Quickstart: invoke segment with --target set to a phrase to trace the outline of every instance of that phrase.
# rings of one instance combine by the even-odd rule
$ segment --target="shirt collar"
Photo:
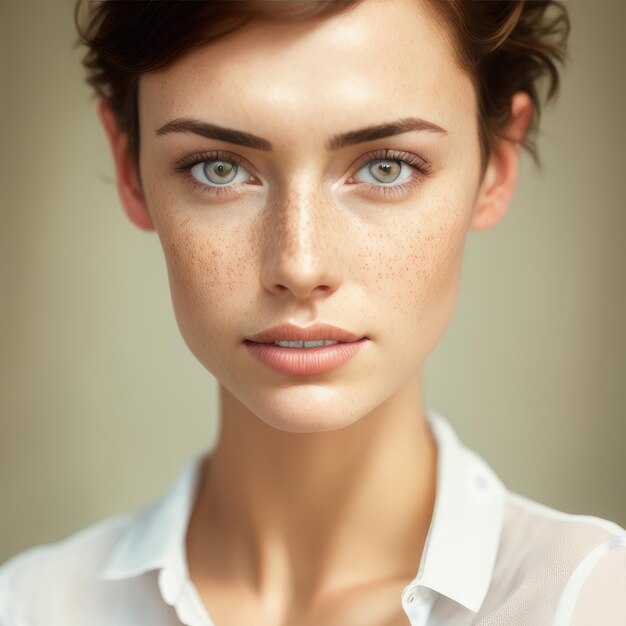
[[[117,580],[137,576],[148,571],[166,568],[175,574],[185,578],[188,574],[186,555],[186,534],[201,474],[201,467],[207,452],[202,452],[188,460],[173,486],[165,496],[145,508],[138,511],[131,523],[115,544],[112,551],[100,571],[100,578],[107,580]]]
[[[472,612],[478,612],[491,582],[503,524],[506,488],[495,473],[479,455],[464,446],[447,420],[433,409],[427,409],[427,415],[437,446],[437,485],[433,515],[417,576],[414,580],[414,584],[426,587],[446,596],[464,606]]]
[[[457,602],[473,612],[478,612],[490,585],[502,528],[506,490],[498,477],[482,458],[462,444],[453,428],[443,416],[431,409],[427,409],[427,417],[437,445],[437,481],[434,511],[417,575],[412,584],[426,587]],[[165,568],[182,579],[188,578],[185,542],[186,533],[206,453],[201,453],[189,460],[171,490],[161,499],[136,514],[136,518],[118,540],[100,572],[102,579],[117,580],[137,576],[147,571]]]

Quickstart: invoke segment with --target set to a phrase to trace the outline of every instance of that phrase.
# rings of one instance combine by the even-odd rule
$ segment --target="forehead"
[[[328,126],[328,131],[387,121],[392,117],[419,116],[449,129],[467,123],[467,118],[475,116],[475,95],[470,79],[457,63],[451,46],[439,24],[425,8],[422,0],[364,0],[349,11],[319,20],[299,22],[256,21],[216,42],[189,52],[161,71],[141,76],[139,88],[139,105],[143,129],[155,128],[176,117],[187,116],[210,120],[216,123],[267,129],[310,127],[313,119],[320,130]]]

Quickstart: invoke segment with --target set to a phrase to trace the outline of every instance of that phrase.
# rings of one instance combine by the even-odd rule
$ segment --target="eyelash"
[[[217,197],[225,197],[231,195],[235,192],[236,185],[210,186],[199,182],[191,173],[192,168],[196,165],[211,161],[225,161],[234,163],[249,170],[247,163],[240,157],[233,153],[221,151],[212,151],[214,152],[201,153],[185,157],[176,162],[174,167],[175,171],[183,173],[190,184],[201,192]],[[253,180],[258,180],[252,175]]]
[[[350,183],[348,184],[357,184],[368,193],[371,192],[385,198],[390,198],[402,196],[422,182],[432,169],[431,165],[419,156],[405,151],[400,151],[388,149],[382,149],[367,153],[360,157],[353,165],[353,173],[348,178],[349,182],[363,166],[375,161],[396,161],[407,164],[415,170],[401,184],[386,184],[382,183],[378,185],[371,183],[360,182]]]
[[[415,169],[402,183],[396,185],[383,183],[379,185],[363,182],[351,182],[347,184],[358,184],[369,193],[371,192],[385,198],[400,197],[422,182],[424,178],[430,174],[432,168],[430,164],[420,157],[409,152],[385,149],[370,152],[363,155],[352,165],[353,173],[346,179],[350,182],[363,166],[375,161],[397,161],[408,165]],[[216,198],[230,196],[237,193],[237,188],[245,183],[239,183],[232,185],[207,185],[200,182],[190,173],[195,165],[211,161],[225,161],[234,163],[249,170],[247,162],[236,154],[223,151],[213,151],[206,153],[201,153],[185,157],[176,162],[174,167],[175,171],[183,173],[190,184],[202,193],[208,194]],[[251,180],[258,181],[256,177],[251,174]]]

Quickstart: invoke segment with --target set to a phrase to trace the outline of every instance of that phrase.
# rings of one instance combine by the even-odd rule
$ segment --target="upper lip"
[[[327,324],[320,323],[304,328],[288,323],[284,323],[267,329],[248,338],[250,340],[255,342],[270,343],[277,341],[311,341],[332,340],[342,342],[352,342],[363,338],[363,336],[352,333],[338,327]]]

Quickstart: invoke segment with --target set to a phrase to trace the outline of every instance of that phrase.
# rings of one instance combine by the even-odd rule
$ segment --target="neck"
[[[434,505],[436,476],[436,447],[422,409],[419,386],[414,379],[372,412],[346,428],[316,433],[288,433],[266,425],[225,389],[220,387],[221,431],[218,445],[205,464],[204,474],[187,538],[191,579],[230,581],[246,586],[261,596],[279,595],[303,602],[343,589],[401,577],[409,581],[417,572]]]

